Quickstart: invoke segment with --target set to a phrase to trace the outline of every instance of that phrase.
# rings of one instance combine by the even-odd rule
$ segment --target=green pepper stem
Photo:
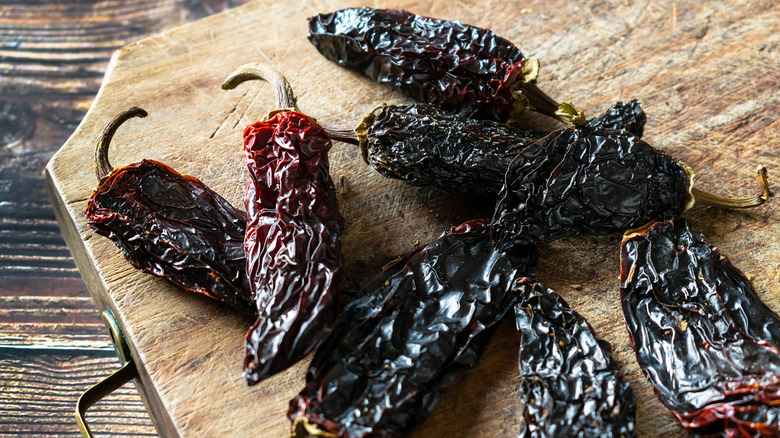
[[[757,177],[761,191],[761,193],[748,198],[726,198],[714,195],[692,187],[690,191],[696,201],[711,206],[729,208],[749,208],[759,206],[767,202],[775,194],[769,189],[767,170],[765,166],[760,166],[757,171]]]
[[[118,128],[126,121],[135,117],[145,117],[149,114],[144,110],[137,107],[133,107],[123,112],[113,119],[105,128],[100,138],[97,143],[96,149],[94,154],[96,170],[96,175],[99,182],[112,172],[113,168],[109,161],[108,156],[109,146],[114,135]]]
[[[226,80],[222,85],[223,89],[228,90],[233,89],[243,82],[249,80],[264,80],[270,84],[274,88],[277,110],[292,109],[297,110],[297,106],[292,88],[286,78],[275,68],[267,64],[259,63],[249,63],[238,67]]]

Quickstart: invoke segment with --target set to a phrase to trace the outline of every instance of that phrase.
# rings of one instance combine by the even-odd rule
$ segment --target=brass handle
[[[103,312],[102,317],[110,333],[115,350],[123,366],[117,371],[95,385],[88,389],[80,396],[76,406],[76,420],[80,431],[83,437],[88,438],[92,438],[92,434],[85,417],[87,410],[97,402],[106,396],[138,376],[137,368],[131,357],[129,346],[117,321],[113,313],[109,308]]]

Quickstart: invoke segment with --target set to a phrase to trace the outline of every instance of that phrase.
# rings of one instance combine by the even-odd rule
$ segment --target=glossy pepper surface
[[[507,170],[505,184],[501,189],[493,218],[493,236],[499,248],[532,242],[548,242],[564,237],[580,234],[606,234],[641,226],[649,221],[668,219],[689,210],[696,200],[704,204],[736,208],[752,207],[763,204],[773,194],[769,191],[765,169],[760,169],[758,175],[762,193],[751,198],[737,199],[721,198],[693,188],[693,171],[669,154],[626,132],[569,128],[555,132],[525,149],[515,157]]]
[[[780,436],[780,319],[757,295],[749,281],[719,250],[712,246],[682,218],[669,222],[652,223],[642,228],[625,232],[621,250],[621,291],[624,316],[638,363],[655,389],[659,399],[685,426],[701,436]]]
[[[250,178],[245,200],[248,218],[245,240],[248,276],[259,316],[246,337],[244,374],[250,384],[254,384],[292,365],[314,349],[327,338],[336,319],[339,305],[338,293],[345,281],[344,262],[340,244],[340,236],[344,228],[344,221],[339,212],[333,183],[329,174],[328,152],[332,145],[329,135],[312,118],[291,109],[295,103],[286,80],[274,70],[259,63],[240,67],[222,87],[232,88],[247,79],[267,79],[276,87],[279,110],[273,112],[267,120],[251,124],[244,129],[244,158]]]
[[[96,150],[96,160],[99,185],[90,198],[85,213],[88,225],[97,233],[111,239],[135,268],[170,281],[186,289],[221,301],[245,313],[256,313],[245,271],[246,260],[243,247],[243,238],[246,226],[246,215],[194,177],[182,175],[163,163],[147,160],[114,169],[110,165],[107,156],[110,141],[117,128],[125,121],[133,117],[146,117],[146,112],[139,108],[132,108],[119,116],[106,127]]]
[[[384,176],[405,181],[418,186],[433,186],[452,194],[475,193],[483,196],[496,197],[503,185],[506,171],[513,158],[524,149],[550,132],[520,130],[498,122],[477,120],[448,113],[426,104],[409,105],[386,105],[378,107],[367,116],[355,130],[364,160]],[[638,136],[642,135],[646,117],[639,101],[633,100],[626,103],[617,103],[602,115],[587,122],[586,126],[592,129],[626,130]]]
[[[570,307],[559,295],[532,279],[524,278],[514,288],[520,299],[515,306],[516,325],[521,334],[519,361],[521,381],[518,393],[523,404],[523,421],[520,427],[519,437],[636,437],[635,426],[636,401],[633,392],[612,358],[610,345],[597,338],[587,321]]]
[[[576,124],[580,123],[556,114],[560,105],[538,89],[535,83],[538,72],[538,62],[527,59],[515,45],[489,30],[452,21],[419,16],[406,11],[391,9],[374,9],[365,7],[343,9],[330,13],[313,16],[309,20],[309,39],[322,55],[338,64],[358,69],[371,79],[397,87],[415,100],[435,106],[444,110],[476,118],[505,121],[514,113],[519,115],[532,108],[540,112]]]
[[[516,278],[529,274],[536,261],[535,246],[521,248],[512,256],[493,250],[487,221],[466,223],[449,231],[437,240],[396,263],[361,290],[364,296],[346,305],[334,335],[317,351],[306,377],[306,387],[291,403],[288,415],[293,422],[293,436],[354,437],[399,437],[427,418],[443,393],[476,362],[500,319],[513,308],[517,296],[510,290]]]

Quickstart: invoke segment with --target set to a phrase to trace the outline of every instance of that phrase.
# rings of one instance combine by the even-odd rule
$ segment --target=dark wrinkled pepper
[[[399,437],[426,419],[444,392],[477,361],[497,324],[516,302],[518,296],[511,291],[515,279],[530,274],[536,260],[535,246],[519,248],[511,255],[493,250],[487,221],[473,221],[454,228],[432,243],[405,257],[362,289],[363,297],[346,304],[333,336],[318,350],[309,368],[306,387],[290,404],[289,417],[293,422],[292,437]]]
[[[254,384],[288,367],[304,357],[328,337],[336,320],[339,304],[339,292],[345,280],[344,261],[339,240],[345,223],[339,212],[333,183],[329,174],[328,152],[332,144],[327,132],[310,117],[293,110],[294,100],[288,83],[278,72],[260,63],[240,67],[222,86],[229,90],[248,79],[266,79],[276,88],[278,110],[270,113],[267,120],[251,124],[244,129],[244,159],[251,178],[245,198],[248,220],[245,242],[247,273],[259,317],[246,335],[244,373],[249,384]]]
[[[682,218],[670,222],[652,223],[642,228],[625,232],[621,250],[621,293],[624,316],[638,363],[655,389],[659,399],[680,421],[683,426],[702,436],[724,436],[735,437],[780,436],[780,318],[760,300],[747,278],[719,250],[712,246]]]
[[[507,125],[491,121],[482,121],[450,114],[425,104],[409,105],[386,105],[378,107],[365,118],[355,130],[364,160],[385,176],[420,186],[433,186],[452,194],[471,193],[491,197],[497,196],[503,185],[506,171],[513,158],[522,150],[545,136],[547,132],[520,130]],[[586,126],[592,129],[607,129],[626,130],[638,136],[642,135],[646,117],[639,101],[633,100],[627,103],[617,103],[602,115],[587,122]]]
[[[179,174],[164,163],[148,160],[113,169],[108,160],[108,151],[111,138],[122,123],[133,117],[145,117],[147,112],[139,108],[132,108],[116,117],[105,129],[98,144],[95,154],[99,185],[90,198],[85,213],[88,225],[98,234],[108,237],[116,244],[130,263],[138,270],[165,278],[190,291],[201,293],[221,301],[245,313],[256,313],[245,271],[243,241],[246,225],[246,214],[238,210],[196,178]]]
[[[523,278],[515,288],[520,300],[515,306],[516,325],[521,334],[519,361],[521,381],[518,393],[523,404],[523,422],[520,427],[519,437],[636,437],[635,426],[636,401],[633,392],[612,358],[610,344],[598,339],[587,321],[570,307],[560,296],[533,279]]]
[[[758,178],[763,193],[753,197],[742,199],[724,199],[693,188],[693,172],[687,166],[663,151],[626,132],[612,131],[596,131],[584,128],[557,131],[520,152],[513,160],[506,173],[505,185],[501,189],[493,218],[493,234],[497,247],[504,249],[513,245],[534,242],[548,242],[564,237],[580,234],[605,234],[630,229],[654,220],[667,219],[691,209],[696,201],[703,204],[733,208],[753,207],[765,203],[773,193],[769,192],[765,167],[758,170]]]
[[[309,40],[323,56],[339,64],[357,69],[375,81],[395,86],[414,99],[448,111],[476,118],[501,121],[518,118],[530,109],[571,124],[578,125],[584,122],[581,114],[569,104],[559,104],[536,87],[539,61],[526,58],[512,43],[488,30],[458,22],[418,16],[406,11],[391,9],[374,9],[365,7],[342,9],[331,13],[315,15],[309,19]]]

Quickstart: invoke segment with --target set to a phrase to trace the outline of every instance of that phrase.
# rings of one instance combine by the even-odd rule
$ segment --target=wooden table
[[[48,2],[0,0],[0,436],[78,436],[74,415],[75,402],[82,392],[120,366],[101,318],[87,292],[57,226],[44,181],[42,169],[72,133],[90,105],[102,81],[108,61],[115,50],[144,37],[247,2],[243,0],[183,0],[161,1],[121,0]],[[155,430],[133,386],[129,384],[90,410],[89,423],[97,436],[156,436]]]

